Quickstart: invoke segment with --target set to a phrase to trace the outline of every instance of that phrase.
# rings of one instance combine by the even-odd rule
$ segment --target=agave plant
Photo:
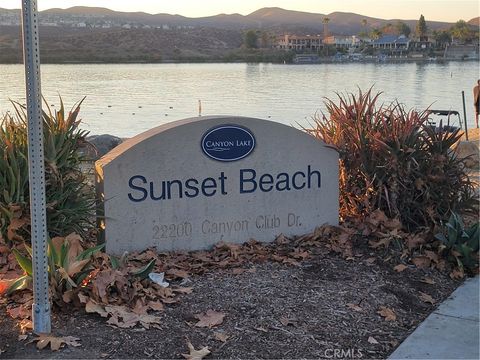
[[[46,103],[47,112],[42,112],[44,131],[44,142],[47,212],[48,229],[51,236],[56,236],[72,232],[84,234],[93,226],[95,205],[94,192],[85,175],[80,168],[83,159],[78,150],[84,143],[87,132],[80,130],[78,116],[83,100],[76,104],[67,115],[60,97],[60,106],[58,111],[52,112]],[[24,240],[29,241],[29,196],[27,131],[25,106],[14,102],[15,115],[7,113],[4,117],[0,127],[0,186],[3,190],[0,194],[0,239],[3,237],[7,243]]]
[[[434,237],[442,242],[441,250],[447,253],[450,258],[454,259],[457,264],[460,268],[466,268],[472,270],[478,265],[478,255],[480,240],[479,222],[478,221],[471,226],[467,228],[464,224],[459,214],[452,212],[448,222],[445,225],[445,231],[437,234]]]
[[[81,238],[76,234],[73,233],[66,237],[57,237],[52,239],[48,239],[48,244],[47,251],[49,282],[55,300],[59,300],[66,291],[74,289],[80,286],[93,269],[91,266],[91,256],[102,249],[104,244],[84,250],[81,245]],[[19,265],[23,270],[26,273],[13,281],[6,291],[7,295],[13,292],[27,288],[31,283],[33,274],[32,257],[32,249],[27,245],[25,245],[28,255],[23,255],[16,249],[12,250],[16,260]]]

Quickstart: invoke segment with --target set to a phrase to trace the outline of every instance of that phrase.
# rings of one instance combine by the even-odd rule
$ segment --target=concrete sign
[[[124,142],[96,162],[97,186],[104,210],[101,225],[108,253],[121,254],[125,251],[139,251],[154,246],[160,251],[205,249],[221,241],[241,243],[253,238],[260,241],[272,241],[281,233],[288,236],[305,234],[325,223],[338,225],[338,153],[312,137],[292,127],[269,121],[251,118],[218,116],[186,119],[159,126]]]

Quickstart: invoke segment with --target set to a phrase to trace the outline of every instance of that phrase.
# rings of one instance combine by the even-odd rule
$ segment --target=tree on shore
[[[381,26],[383,27],[379,30],[383,33],[381,34],[390,35],[396,34],[396,28],[391,24],[393,23],[388,23],[383,26]]]
[[[424,16],[422,14],[419,19],[416,26],[416,35],[421,39],[425,37],[426,37],[428,29],[426,23]]]
[[[361,20],[361,23],[364,29],[365,32],[366,30],[366,28],[368,24],[367,18],[366,20],[365,18]]]
[[[474,32],[467,23],[463,20],[459,20],[450,28],[450,32],[453,37],[454,38],[460,40],[460,42],[465,43],[471,41],[474,37]]]
[[[366,20],[365,18],[361,20],[361,24],[363,29],[361,33],[360,32],[360,36],[366,36],[364,37],[368,36],[367,26],[368,24],[367,18]]]
[[[328,25],[329,21],[330,23],[330,18],[326,17],[322,19],[324,34],[324,38],[326,38],[329,36]]]
[[[451,35],[448,31],[442,30],[444,31],[434,31],[433,34],[436,44],[436,47],[441,49],[445,48],[446,45],[451,43]]]
[[[370,37],[373,39],[379,39],[383,34],[381,30],[377,28],[373,28],[370,34]]]
[[[411,30],[409,26],[405,23],[401,21],[397,21],[396,25],[395,26],[396,30],[399,35],[404,35],[405,37],[409,37],[411,33]]]
[[[245,33],[244,40],[244,45],[249,49],[257,48],[258,35],[257,34],[255,30],[249,30]]]

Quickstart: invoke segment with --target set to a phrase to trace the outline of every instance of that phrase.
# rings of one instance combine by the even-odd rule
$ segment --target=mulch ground
[[[387,262],[367,248],[355,250],[353,258],[345,259],[339,255],[320,248],[296,267],[269,261],[245,266],[246,271],[235,276],[230,268],[192,276],[184,280],[182,285],[192,287],[194,292],[183,296],[180,302],[166,306],[165,310],[157,314],[163,319],[159,329],[122,329],[111,327],[99,316],[76,309],[55,310],[52,319],[52,331],[55,336],[74,336],[80,338],[81,347],[67,346],[56,352],[48,350],[37,350],[34,343],[27,343],[34,335],[23,341],[18,340],[20,330],[17,323],[6,315],[7,299],[0,299],[0,358],[183,358],[182,354],[188,353],[187,340],[197,349],[207,346],[212,353],[205,359],[214,358],[243,359],[248,358],[385,358],[461,283],[434,269],[421,269],[411,266],[400,272],[394,271],[392,262]],[[223,323],[210,329],[195,327],[196,320],[194,316],[212,309],[226,314]],[[383,307],[394,312],[396,320],[388,320],[378,312]],[[422,293],[433,297],[434,305],[421,299]],[[229,338],[224,342],[217,340],[220,334]]]

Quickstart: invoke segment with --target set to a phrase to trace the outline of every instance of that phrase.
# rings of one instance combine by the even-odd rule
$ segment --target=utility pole
[[[26,90],[26,98],[28,125],[28,153],[30,201],[32,256],[33,268],[33,281],[34,301],[32,307],[33,328],[35,333],[51,333],[51,327],[50,304],[48,282],[47,253],[46,201],[45,188],[45,175],[43,137],[42,102],[41,89],[38,21],[37,0],[22,0],[22,22],[23,44],[23,55],[25,68]]]

